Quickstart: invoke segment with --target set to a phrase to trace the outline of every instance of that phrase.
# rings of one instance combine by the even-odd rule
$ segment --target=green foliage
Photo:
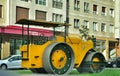
[[[75,70],[73,70],[70,74],[70,75],[77,76],[120,76],[120,69],[113,68],[111,69],[106,69],[99,73],[87,73],[81,74],[79,73]],[[69,75],[68,74],[68,76],[69,76]]]
[[[83,37],[87,40],[89,36],[88,34],[89,30],[87,27],[88,26],[82,25],[81,26],[79,30],[82,35],[82,39]]]
[[[112,68],[111,69],[109,68],[109,69],[106,69],[99,73],[85,73],[84,74],[83,73],[81,74],[75,70],[74,70],[71,73],[65,76],[120,76],[120,69],[119,68],[116,69],[116,68]],[[33,73],[30,70],[16,70],[16,72],[17,74],[23,74],[27,76],[28,74],[30,74],[30,76],[32,76]],[[26,74],[27,74],[27,75]],[[47,74],[48,75],[48,74]],[[34,75],[33,76],[34,76]],[[54,76],[55,76],[55,75]]]

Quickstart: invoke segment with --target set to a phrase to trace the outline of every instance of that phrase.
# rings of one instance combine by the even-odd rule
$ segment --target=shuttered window
[[[105,13],[106,7],[102,7],[102,12]]]
[[[93,11],[97,11],[97,5],[93,5]]]
[[[2,18],[2,5],[0,5],[0,18]]]
[[[93,14],[98,14],[98,8],[97,10],[98,6],[97,5],[93,5]]]
[[[106,7],[102,7],[102,14],[101,15],[105,16],[106,14]]]
[[[27,19],[29,18],[29,9],[28,8],[16,7],[16,21],[20,20],[18,19],[24,19],[22,18]]]
[[[36,10],[36,20],[42,20],[46,21],[46,12],[42,11],[40,11]]]

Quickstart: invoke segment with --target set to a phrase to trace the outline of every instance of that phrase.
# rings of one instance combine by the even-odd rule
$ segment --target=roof
[[[57,27],[66,26],[70,26],[70,24],[65,23],[53,22],[41,21],[35,20],[25,19],[21,19],[17,21],[16,24],[30,25],[40,26],[47,27]]]

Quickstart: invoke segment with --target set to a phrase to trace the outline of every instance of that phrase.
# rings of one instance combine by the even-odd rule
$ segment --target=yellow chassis
[[[52,41],[49,41],[42,45],[29,44],[29,48],[27,48],[27,45],[24,45],[20,47],[20,51],[22,52],[22,57],[23,55],[22,59],[23,57],[22,63],[22,67],[27,68],[43,68],[43,61],[42,63],[43,59],[42,61],[43,57],[43,54],[47,46],[53,43],[58,42],[64,42],[64,37],[60,36],[56,36],[56,40],[54,41],[50,40]],[[71,46],[72,49],[74,53],[75,59],[75,66],[73,67],[77,68],[79,67],[87,53],[87,52],[93,48],[93,42],[90,40],[88,40],[86,41],[80,39],[82,38],[70,36],[69,38],[67,35],[66,39],[66,43]],[[57,67],[57,63],[54,63],[56,67]],[[54,57],[55,58],[57,58],[56,54]],[[62,52],[60,53],[64,55],[64,53],[63,54]],[[66,64],[64,63],[63,63],[61,64]],[[29,49],[28,51],[26,50]],[[63,65],[62,67],[64,67]]]

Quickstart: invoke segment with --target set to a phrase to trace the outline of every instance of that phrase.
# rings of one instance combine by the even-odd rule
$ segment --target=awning
[[[18,26],[10,25],[6,27],[0,27],[0,33],[13,34],[22,34],[22,26]],[[42,29],[36,28],[29,28],[29,34],[34,36],[38,36],[42,35],[47,36],[52,36],[53,34],[51,30]],[[24,32],[23,30],[25,36],[26,34],[27,36],[27,27],[24,27]]]

